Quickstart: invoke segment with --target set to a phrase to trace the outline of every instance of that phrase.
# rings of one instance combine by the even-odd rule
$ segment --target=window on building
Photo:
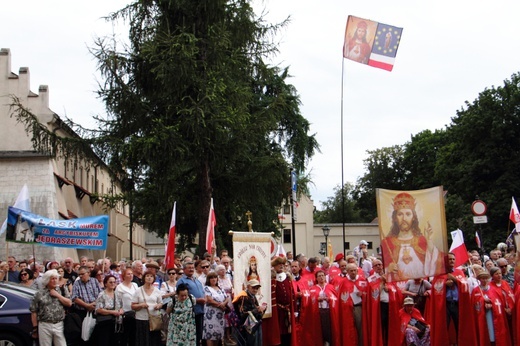
[[[283,213],[285,214],[289,214],[291,213],[290,209],[290,205],[288,204],[284,204],[283,209]]]
[[[345,242],[344,245],[346,250],[350,250],[350,242]]]
[[[372,241],[368,241],[367,249],[373,249],[373,242]]]
[[[283,232],[283,243],[291,243],[291,230],[289,229],[284,229]]]

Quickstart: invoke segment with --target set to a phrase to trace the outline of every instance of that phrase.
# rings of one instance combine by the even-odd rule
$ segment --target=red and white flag
[[[481,241],[477,230],[475,233],[475,240],[477,244],[478,248],[481,248]]]
[[[514,197],[512,197],[512,204],[509,217],[511,221],[515,224],[515,226],[519,224],[520,222],[520,214],[518,208],[514,199]]]
[[[212,251],[214,247],[216,250],[215,240],[215,235],[214,231],[216,224],[216,218],[213,205],[213,198],[211,198],[211,203],[208,220],[206,235],[206,250],[207,252],[212,254],[213,252]]]
[[[282,244],[278,244],[277,247],[277,251],[275,255],[276,256],[286,258],[286,253],[285,249]]]
[[[461,230],[457,228],[457,230],[451,232],[452,240],[453,240],[449,251],[454,254],[456,258],[455,267],[458,267],[469,261],[469,258],[466,246],[465,246],[463,234]]]
[[[164,263],[166,269],[173,268],[174,266],[175,244],[176,222],[176,201],[173,208],[172,215],[166,247]]]

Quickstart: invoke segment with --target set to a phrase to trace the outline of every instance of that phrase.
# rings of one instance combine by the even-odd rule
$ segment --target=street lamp
[[[322,227],[323,234],[325,238],[325,254],[329,255],[328,254],[328,237],[330,233],[330,229],[327,224]]]

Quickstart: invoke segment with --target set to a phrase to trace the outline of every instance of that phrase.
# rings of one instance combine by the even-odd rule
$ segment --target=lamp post
[[[328,237],[330,233],[330,229],[327,224],[322,227],[323,234],[325,238],[325,255],[328,255]]]

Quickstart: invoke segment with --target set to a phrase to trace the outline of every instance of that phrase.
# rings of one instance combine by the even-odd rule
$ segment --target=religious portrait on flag
[[[347,22],[344,41],[343,52],[344,58],[374,67],[383,69],[388,71],[392,71],[400,41],[403,29],[401,28],[353,16],[349,16]]]
[[[351,60],[364,64],[368,64],[369,57],[372,50],[372,45],[373,45],[378,22],[375,22],[353,16],[348,16],[344,45],[344,57]]]
[[[235,294],[237,294],[245,289],[249,280],[259,280],[261,287],[257,293],[257,298],[260,305],[267,304],[267,308],[265,311],[264,318],[270,318],[272,313],[271,294],[271,237],[270,233],[253,232],[233,232],[233,239],[234,285]]]
[[[445,258],[448,252],[443,192],[442,187],[435,187],[430,189],[411,191],[397,191],[381,189],[376,189],[376,197],[381,243],[381,248],[385,270],[388,275],[389,281],[399,281],[443,274],[446,272],[445,265]]]

